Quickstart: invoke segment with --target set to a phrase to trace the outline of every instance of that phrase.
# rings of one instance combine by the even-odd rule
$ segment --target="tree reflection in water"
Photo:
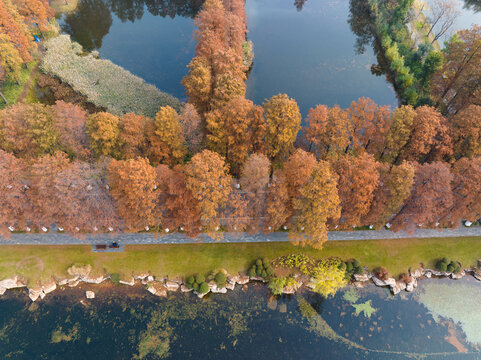
[[[103,37],[108,34],[112,23],[112,13],[118,17],[122,22],[128,21],[133,22],[142,18],[146,9],[152,15],[157,16],[174,18],[176,16],[188,17],[193,18],[199,12],[204,0],[79,0],[78,8],[73,13],[66,15],[61,26],[62,30],[71,35],[73,39],[81,44],[85,50],[90,51],[101,48]]]
[[[481,0],[464,0],[464,8],[471,10],[472,10],[477,13],[481,11]]]

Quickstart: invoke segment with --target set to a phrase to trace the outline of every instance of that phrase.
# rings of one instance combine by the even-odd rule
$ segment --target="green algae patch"
[[[369,300],[365,302],[360,304],[353,304],[351,305],[355,308],[355,312],[358,316],[362,313],[366,318],[370,318],[372,314],[376,312],[377,310],[376,308],[372,307],[372,305],[371,300]]]
[[[344,292],[343,296],[344,300],[345,300],[351,303],[355,303],[359,300],[359,296],[355,291],[355,290],[351,288]]]

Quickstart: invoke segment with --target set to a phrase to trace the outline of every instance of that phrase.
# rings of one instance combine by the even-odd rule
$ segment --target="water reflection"
[[[464,7],[467,9],[472,10],[475,12],[480,12],[481,10],[481,1],[479,0],[464,0]]]
[[[101,48],[103,39],[109,32],[112,25],[112,13],[123,22],[134,22],[143,18],[146,9],[152,16],[168,17],[173,19],[177,16],[191,18],[195,17],[203,4],[203,0],[79,0],[78,6],[75,12],[69,14],[64,17],[61,22],[61,27],[63,31],[71,35],[73,39],[81,44],[85,50],[90,51]]]

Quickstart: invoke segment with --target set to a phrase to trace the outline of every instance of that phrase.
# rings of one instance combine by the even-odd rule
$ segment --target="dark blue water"
[[[279,298],[274,306],[268,307],[269,295],[264,285],[250,285],[246,293],[238,288],[227,295],[212,295],[201,300],[189,294],[171,294],[168,299],[160,299],[150,295],[140,285],[133,288],[112,286],[91,288],[98,294],[95,300],[84,300],[85,288],[57,290],[42,301],[32,304],[24,291],[9,292],[0,299],[0,358],[7,359],[192,359],[408,359],[425,355],[430,359],[481,359],[475,344],[467,343],[461,327],[447,318],[436,321],[425,306],[416,300],[419,294],[391,297],[387,291],[370,286],[362,290],[348,290],[356,294],[355,305],[370,301],[375,312],[369,317],[355,311],[351,300],[346,300],[343,290],[330,300],[308,292],[297,296]],[[460,353],[448,338],[452,330],[465,353]],[[481,286],[471,282],[469,286]]]

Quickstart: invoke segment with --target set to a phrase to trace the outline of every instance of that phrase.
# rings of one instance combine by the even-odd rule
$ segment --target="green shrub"
[[[198,292],[202,294],[207,293],[209,290],[209,286],[206,282],[202,282],[199,287]]]
[[[44,42],[46,52],[40,68],[43,72],[57,77],[63,82],[67,83],[77,92],[87,97],[88,101],[116,115],[120,115],[131,112],[138,114],[143,114],[153,118],[160,107],[168,105],[179,111],[180,107],[179,100],[169,94],[159,91],[155,86],[148,84],[142,79],[108,60],[97,59],[91,54],[84,56],[81,45],[71,41],[69,35],[61,35]]]
[[[204,282],[205,282],[205,276],[201,274],[197,274],[199,275],[196,275],[195,280],[196,283],[200,284]]]
[[[262,267],[263,265],[262,260],[261,259],[257,259],[256,262],[256,266],[258,267]]]
[[[274,273],[274,272],[273,268],[269,266],[268,268],[267,266],[266,272],[268,276],[272,276]]]
[[[186,280],[186,284],[188,284],[192,285],[195,281],[195,280],[194,276],[189,276]]]
[[[443,262],[447,265],[451,263],[450,259],[446,257],[443,257],[441,260],[441,262]]]
[[[264,269],[261,274],[262,277],[265,278],[267,277],[267,273]]]
[[[186,283],[185,286],[189,289],[193,289],[195,284],[196,285],[198,284],[194,283],[191,284],[187,283]]]
[[[225,285],[227,279],[225,274],[221,272],[220,272],[215,275],[215,281],[217,285]]]
[[[114,284],[119,285],[121,278],[120,274],[116,273],[114,273],[110,275],[110,278],[111,280]]]
[[[440,271],[445,272],[447,269],[447,265],[444,261],[440,260],[442,261],[438,261],[436,265],[436,269]]]
[[[353,268],[359,268],[360,266],[360,262],[356,259],[354,259],[352,263],[353,263]]]
[[[263,268],[262,266],[258,266],[257,264],[256,269],[256,275],[261,276],[262,274]]]
[[[192,287],[194,290],[198,290],[199,288],[199,284],[198,283],[194,283],[192,286]]]
[[[346,271],[350,273],[351,272],[353,271],[353,264],[351,262],[347,262],[345,263],[346,265]]]
[[[451,264],[450,263],[447,267],[447,272],[452,273],[454,269],[454,266]]]
[[[248,276],[251,277],[255,277],[256,275],[256,270],[254,265],[253,267],[251,267],[248,271]]]
[[[359,275],[364,273],[364,269],[360,266],[354,268],[354,273]]]
[[[279,277],[281,278],[274,277],[272,278],[271,278],[268,284],[269,289],[271,290],[274,295],[281,295],[286,284],[287,280],[285,277]]]
[[[338,266],[339,270],[344,271],[346,271],[346,263],[344,262],[340,262]]]
[[[262,261],[264,268],[268,269],[266,268],[270,266],[270,265],[269,261],[265,258],[263,258]]]

